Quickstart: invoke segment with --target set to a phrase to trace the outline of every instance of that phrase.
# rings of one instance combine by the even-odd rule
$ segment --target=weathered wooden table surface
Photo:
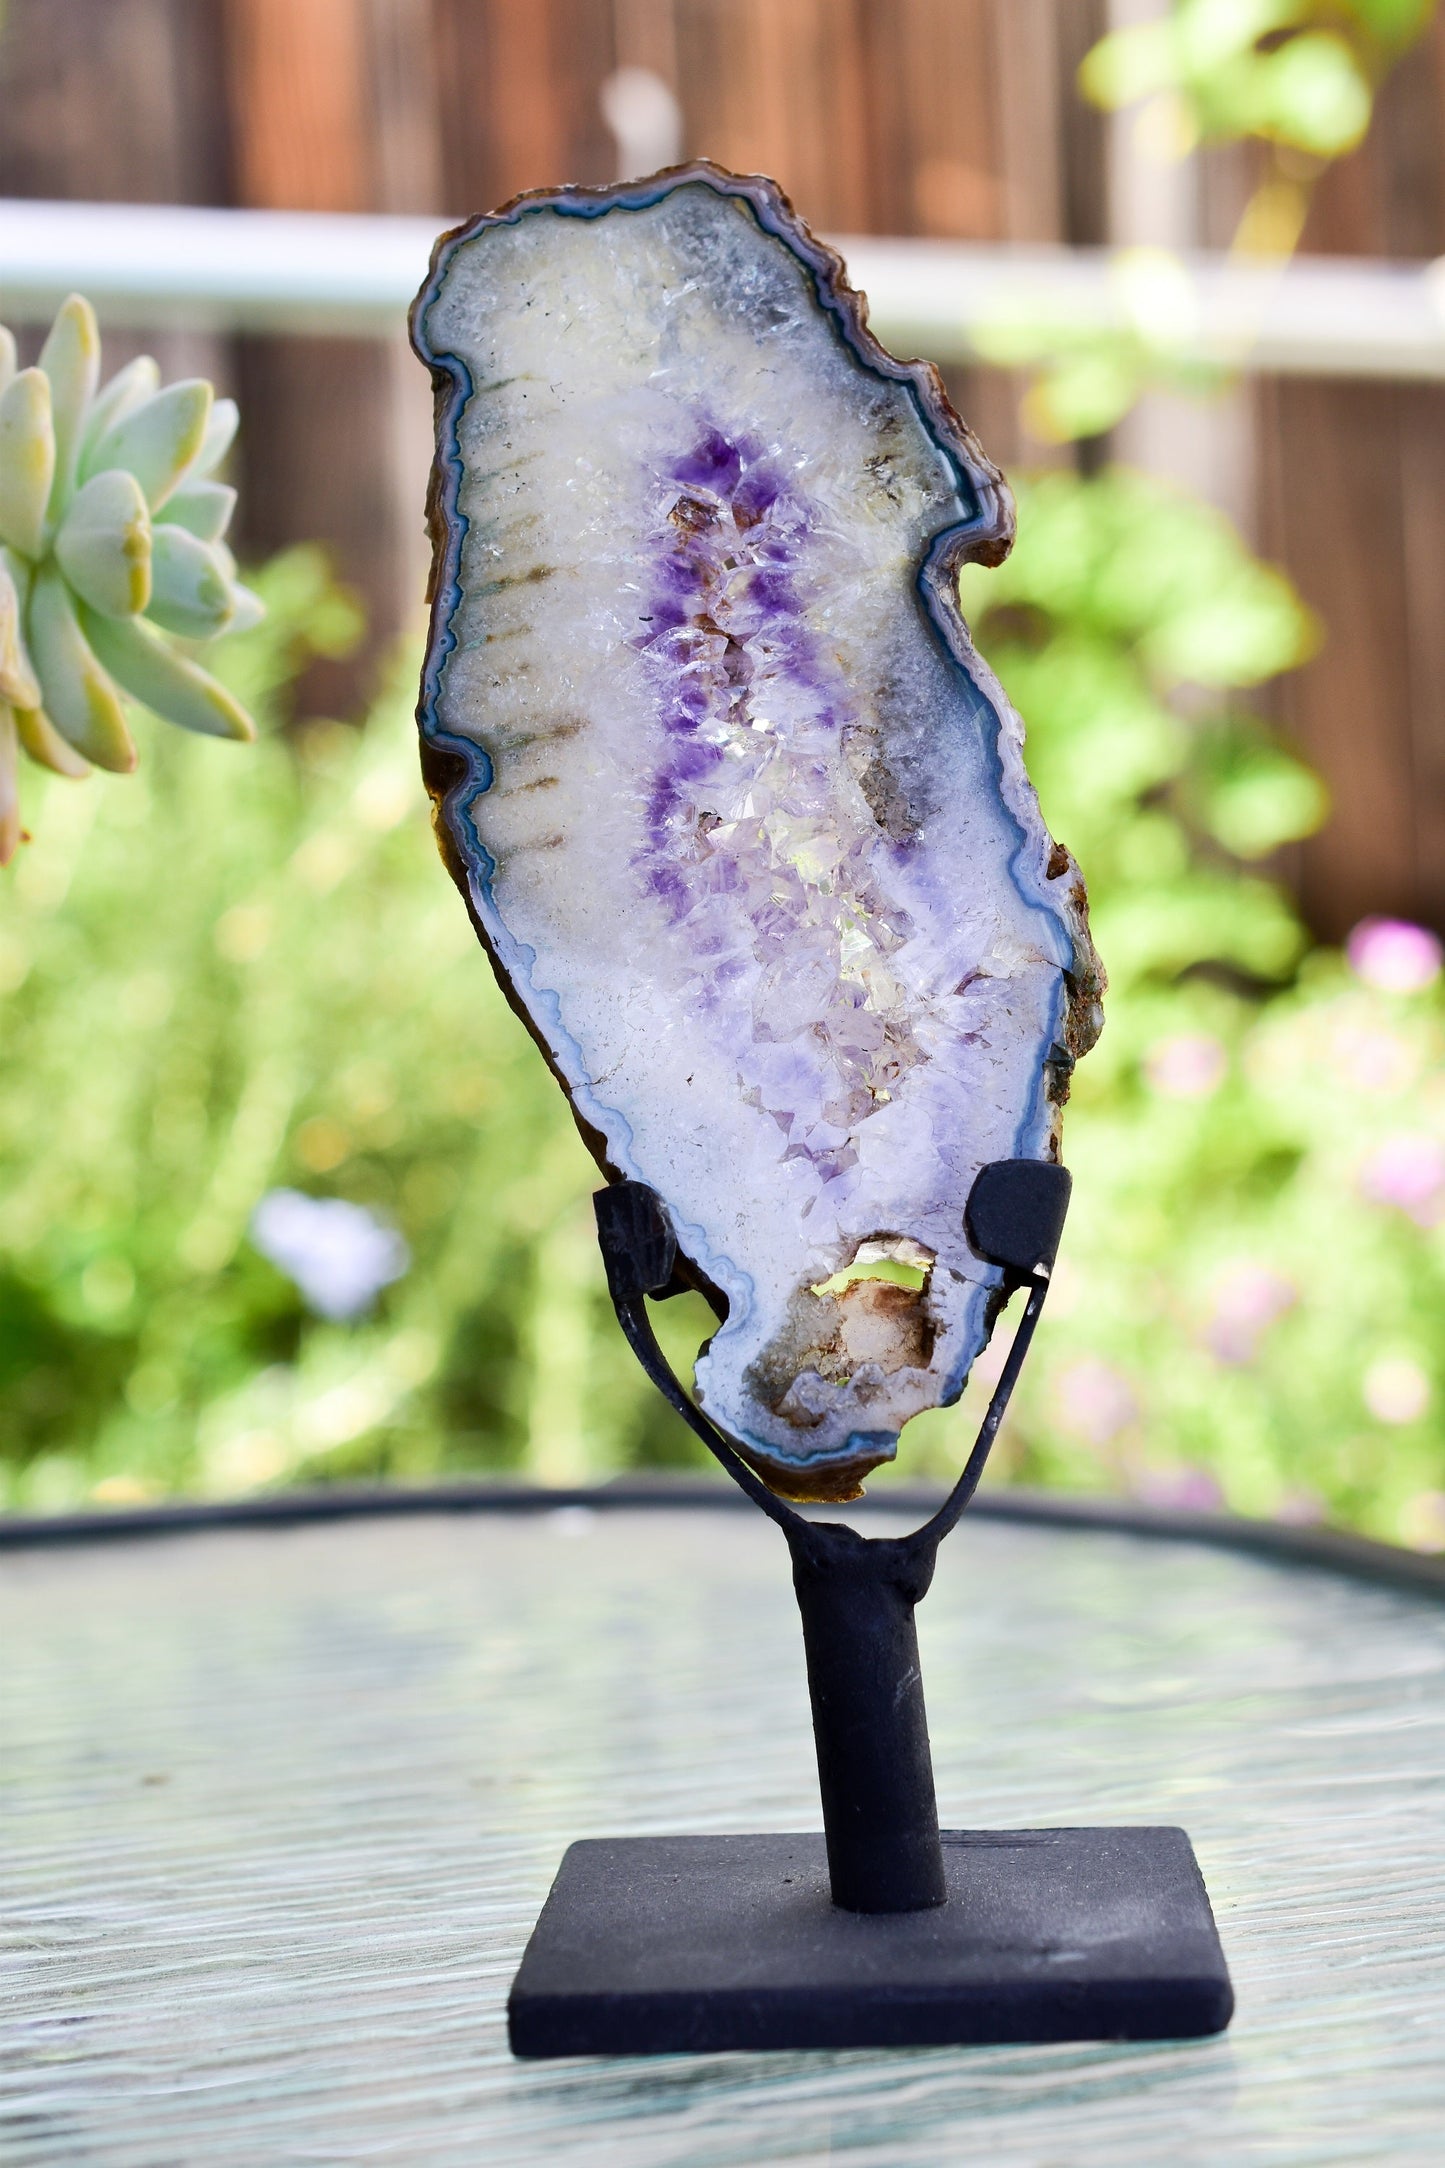
[[[586,1833],[818,1826],[799,1638],[781,1540],[762,1521],[732,1511],[565,1511],[517,1518],[486,1515],[213,1533],[18,1552],[0,1559],[5,1914],[3,2157],[11,2164],[503,2164],[578,2162],[609,2168],[735,2168],[842,2161],[854,2168],[1441,2159],[1445,2126],[1445,1605],[1327,1573],[1120,1534],[967,1523],[948,1543],[920,1621],[943,1818],[958,1825],[1178,1819],[1193,1832],[1235,1977],[1239,2009],[1230,2034],[1210,2043],[514,2064],[504,2042],[506,1987],[564,1846]]]

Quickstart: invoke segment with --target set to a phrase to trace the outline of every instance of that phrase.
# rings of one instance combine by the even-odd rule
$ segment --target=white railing
[[[1182,258],[1177,269],[1106,251],[840,236],[853,281],[869,295],[872,325],[889,346],[949,362],[976,359],[1001,319],[1033,314],[1079,328],[1134,327],[1185,358],[1281,373],[1445,381],[1445,262],[1421,265],[1322,257],[1299,258],[1281,270],[1202,253]],[[115,324],[382,336],[399,330],[443,220],[9,200],[0,200],[0,321],[39,322],[73,289],[88,293],[104,319]]]

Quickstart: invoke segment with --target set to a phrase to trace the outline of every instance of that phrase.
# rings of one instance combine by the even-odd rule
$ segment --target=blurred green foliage
[[[1251,560],[1209,511],[1115,470],[1092,484],[1054,477],[1022,493],[1019,550],[997,575],[968,574],[964,588],[979,640],[1030,723],[1029,757],[1047,815],[1085,864],[1112,986],[1105,1039],[1077,1074],[1067,1136],[1076,1200],[1059,1277],[1007,1438],[1006,1462],[1025,1480],[1128,1487],[1149,1497],[1345,1522],[1418,1545],[1445,1549],[1445,1014],[1437,944],[1420,929],[1381,927],[1352,945],[1352,961],[1310,946],[1267,862],[1274,850],[1318,826],[1328,811],[1322,789],[1238,697],[1309,653],[1317,632],[1281,578]],[[1110,34],[1084,60],[1080,87],[1100,106],[1130,110],[1136,154],[1160,167],[1206,143],[1254,141],[1257,181],[1234,240],[1237,258],[1281,265],[1297,246],[1318,174],[1365,136],[1379,84],[1434,17],[1433,0],[1177,0],[1159,20]],[[1208,394],[1224,376],[1198,359],[1196,301],[1185,264],[1163,249],[1116,254],[1118,328],[1001,315],[983,343],[994,361],[1033,365],[1024,418],[1044,440],[1102,435],[1150,388]]]
[[[1104,1039],[1077,1071],[1065,1135],[1077,1189],[1061,1270],[1012,1423],[1008,1465],[1020,1480],[1113,1487],[1267,1514],[1326,1515],[1393,1538],[1445,1546],[1445,1430],[1440,1409],[1445,1323],[1445,1005],[1428,935],[1414,934],[1417,990],[1387,992],[1363,944],[1360,977],[1337,952],[1310,948],[1283,888],[1257,860],[1318,825],[1327,810],[1320,787],[1239,696],[1311,652],[1317,631],[1280,574],[1252,560],[1220,516],[1139,477],[1116,472],[1091,483],[1054,475],[1020,491],[1020,544],[998,573],[967,572],[964,598],[978,639],[1029,723],[1028,756],[1048,820],[1085,865],[1111,986]],[[926,1418],[960,1443],[956,1417]]]
[[[1354,148],[1368,129],[1375,89],[1401,53],[1424,31],[1435,0],[1176,0],[1172,11],[1160,20],[1117,30],[1095,45],[1081,67],[1081,87],[1100,105],[1115,108],[1154,98],[1171,100],[1170,122],[1181,145],[1255,137],[1324,160]]]
[[[1139,247],[1117,251],[1110,260],[1109,275],[1117,321],[1102,324],[1076,319],[1047,301],[1028,297],[1001,301],[975,329],[978,352],[994,365],[1032,372],[1021,402],[1021,416],[1029,432],[1043,444],[1103,436],[1151,389],[1205,396],[1225,383],[1225,370],[1196,353],[1199,310],[1188,272],[1181,260],[1164,249]]]
[[[289,676],[355,636],[354,613],[304,550],[262,574],[268,623],[221,649],[218,667],[263,721],[262,744],[241,756],[156,731],[136,779],[50,784],[34,841],[11,872],[0,923],[0,1185],[0,1436],[9,1504],[24,1509],[320,1479],[503,1468],[554,1482],[696,1457],[692,1442],[642,1381],[608,1311],[587,1201],[596,1173],[536,1052],[498,992],[430,841],[410,719],[415,657],[406,656],[366,727],[279,728]],[[1265,858],[1323,816],[1321,790],[1240,697],[1309,651],[1315,630],[1282,577],[1252,560],[1222,520],[1137,478],[1053,476],[1022,492],[1019,548],[1001,571],[966,575],[966,603],[982,645],[1030,722],[1029,757],[1048,815],[1085,864],[1113,989],[1104,1041],[1080,1068],[1066,1130],[1077,1198],[1059,1279],[999,1462],[1015,1477],[1336,1517],[1416,1541],[1445,1543],[1445,1443],[1437,1414],[1445,1311],[1445,1014],[1439,988],[1380,993],[1308,943]],[[359,1325],[326,1324],[246,1239],[253,1206],[276,1185],[356,1200],[404,1232],[414,1263]],[[899,1474],[942,1473],[957,1462],[988,1386],[981,1374],[959,1408],[921,1419],[905,1434]],[[691,1296],[660,1308],[658,1326],[684,1368],[711,1320]]]
[[[1112,31],[1089,51],[1079,71],[1080,88],[1096,105],[1127,112],[1142,162],[1161,170],[1204,145],[1249,142],[1255,146],[1254,184],[1231,246],[1237,261],[1280,266],[1293,254],[1303,230],[1314,184],[1331,161],[1355,148],[1369,129],[1376,94],[1391,69],[1424,33],[1435,14],[1435,0],[1176,0],[1159,19]],[[1100,325],[1037,302],[1003,304],[979,333],[979,351],[996,364],[1033,371],[1022,411],[1032,434],[1048,443],[1107,433],[1150,389],[1201,396],[1218,387],[1248,352],[1200,358],[1198,301],[1184,263],[1166,249],[1122,247],[1113,258],[1114,321]]]
[[[432,1474],[446,1467],[520,1465],[554,1480],[669,1452],[668,1411],[654,1408],[605,1307],[587,1198],[596,1178],[560,1097],[495,987],[431,842],[411,723],[416,657],[409,655],[363,732],[328,723],[281,735],[279,694],[313,652],[338,652],[356,636],[355,614],[313,551],[282,557],[257,581],[271,613],[262,627],[221,647],[216,665],[263,721],[263,742],[241,758],[155,730],[139,775],[120,786],[52,784],[0,917],[5,1057],[0,1087],[0,1436],[12,1502],[46,1508],[89,1495],[118,1502],[180,1487],[222,1493],[303,1475]],[[279,1184],[356,1199],[404,1232],[415,1263],[369,1323],[347,1328],[308,1317],[294,1287],[248,1244],[248,1220],[262,1193]]]

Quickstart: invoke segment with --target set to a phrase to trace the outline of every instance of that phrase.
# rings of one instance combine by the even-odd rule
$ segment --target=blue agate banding
[[[582,1132],[609,1174],[646,1182],[666,1201],[690,1269],[726,1313],[696,1372],[703,1404],[776,1487],[792,1496],[850,1496],[913,1412],[956,1399],[996,1309],[998,1273],[968,1249],[962,1211],[976,1168],[990,1158],[1055,1156],[1066,1068],[1097,1034],[1100,985],[1077,868],[1046,831],[1021,761],[1022,728],[970,640],[956,600],[960,564],[998,561],[1012,540],[1012,500],[926,363],[894,361],[875,342],[837,256],[810,235],[772,183],[697,164],[612,190],[535,192],[442,238],[413,314],[413,340],[438,382],[432,626],[418,716],[442,846],[503,984],[569,1095]]]

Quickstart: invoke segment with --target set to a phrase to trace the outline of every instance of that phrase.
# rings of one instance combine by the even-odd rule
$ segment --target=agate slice
[[[969,1250],[963,1211],[976,1170],[995,1158],[1054,1157],[1069,1069],[1097,1034],[1100,983],[1077,868],[1046,831],[1022,763],[1020,723],[972,647],[955,592],[961,563],[1001,559],[1013,531],[1007,486],[950,408],[931,366],[891,360],[866,330],[863,299],[770,183],[699,164],[608,191],[533,193],[442,238],[414,313],[414,340],[438,387],[433,620],[419,718],[442,847],[505,989],[539,1042],[604,1170],[652,1186],[670,1211],[688,1273],[722,1318],[695,1371],[701,1404],[781,1494],[846,1498],[917,1412],[956,1399],[998,1309],[998,1272]]]

